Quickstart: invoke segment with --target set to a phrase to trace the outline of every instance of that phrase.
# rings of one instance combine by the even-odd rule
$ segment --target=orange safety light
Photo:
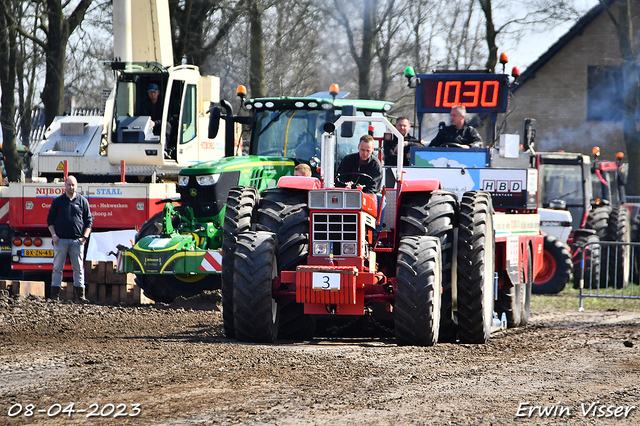
[[[623,152],[619,152],[617,154],[616,152],[616,157],[618,160],[622,160],[620,159],[624,158],[624,154]]]
[[[506,53],[501,53],[499,57],[499,61],[502,65],[506,65],[504,64],[508,63],[508,55],[507,57]]]
[[[597,146],[595,146],[592,150],[593,155],[597,157],[600,156],[600,148]]]
[[[237,89],[237,96],[242,98],[244,99],[247,95],[247,90],[246,86],[242,85],[239,85]]]
[[[512,77],[517,78],[521,75],[520,74],[519,68],[514,66],[511,73]]]
[[[339,85],[334,83],[330,86],[330,90],[329,91],[331,95],[332,96],[334,97],[338,95],[339,91]]]

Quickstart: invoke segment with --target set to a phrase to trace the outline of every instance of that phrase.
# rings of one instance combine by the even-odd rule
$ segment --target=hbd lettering
[[[601,404],[599,400],[590,404],[580,403],[580,414],[584,417],[607,418],[615,417],[616,418],[627,418],[632,411],[638,407],[629,405],[625,406],[621,406]],[[572,407],[559,405],[535,406],[529,402],[519,403],[516,417],[572,417]]]

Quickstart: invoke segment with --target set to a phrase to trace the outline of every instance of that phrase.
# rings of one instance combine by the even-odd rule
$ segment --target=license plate
[[[314,290],[323,290],[340,291],[340,279],[341,275],[340,273],[336,273],[314,272],[312,275],[312,284]]]
[[[22,255],[24,257],[52,257],[54,256],[54,252],[53,250],[49,250],[41,249],[43,250],[28,249],[24,249]]]

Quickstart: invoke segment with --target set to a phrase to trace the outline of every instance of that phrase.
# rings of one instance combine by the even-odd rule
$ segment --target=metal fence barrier
[[[583,299],[588,297],[595,298],[640,299],[640,242],[628,243],[601,241],[587,243],[579,248],[582,250],[580,266],[573,279],[579,279],[580,292],[579,299],[579,310],[583,311]]]

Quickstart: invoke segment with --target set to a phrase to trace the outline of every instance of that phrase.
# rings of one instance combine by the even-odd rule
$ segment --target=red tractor
[[[601,241],[628,243],[632,241],[632,232],[637,231],[639,205],[625,203],[625,177],[621,170],[623,154],[619,153],[616,161],[604,161],[599,159],[599,149],[595,147],[593,163],[588,156],[576,153],[538,153],[536,157],[540,180],[540,202],[541,227],[545,234],[544,268],[536,277],[533,293],[552,294],[560,292],[569,280],[573,270],[574,286],[577,288],[582,259],[582,247],[589,242],[584,276],[586,287],[608,286],[626,287],[629,281],[631,264],[631,253],[628,245],[602,247],[594,243]],[[632,230],[632,223],[637,225]]]
[[[459,199],[456,193],[444,190],[439,179],[423,177],[404,179],[402,157],[386,171],[398,177],[386,191],[387,204],[383,215],[379,200],[372,194],[363,193],[360,189],[336,188],[334,179],[337,127],[356,121],[380,122],[402,142],[403,136],[383,117],[342,117],[333,124],[328,122],[323,136],[321,178],[290,176],[280,178],[277,188],[264,191],[259,197],[250,187],[232,190],[235,200],[228,203],[243,208],[229,209],[224,228],[237,226],[232,287],[223,303],[226,311],[224,326],[226,334],[242,341],[272,342],[279,338],[308,338],[313,335],[317,317],[327,317],[348,319],[381,311],[392,315],[396,340],[399,345],[433,345],[438,341],[487,342],[495,316],[504,313],[511,327],[527,324],[532,281],[539,265],[542,242],[536,215],[505,215],[499,231],[494,230],[494,211],[491,193],[478,190],[467,191]],[[516,234],[514,216],[536,228],[527,235]],[[371,176],[356,174],[348,176],[336,176],[338,180],[362,182]],[[429,176],[438,170],[416,167],[413,174]],[[497,299],[498,313],[494,314],[494,295]]]

